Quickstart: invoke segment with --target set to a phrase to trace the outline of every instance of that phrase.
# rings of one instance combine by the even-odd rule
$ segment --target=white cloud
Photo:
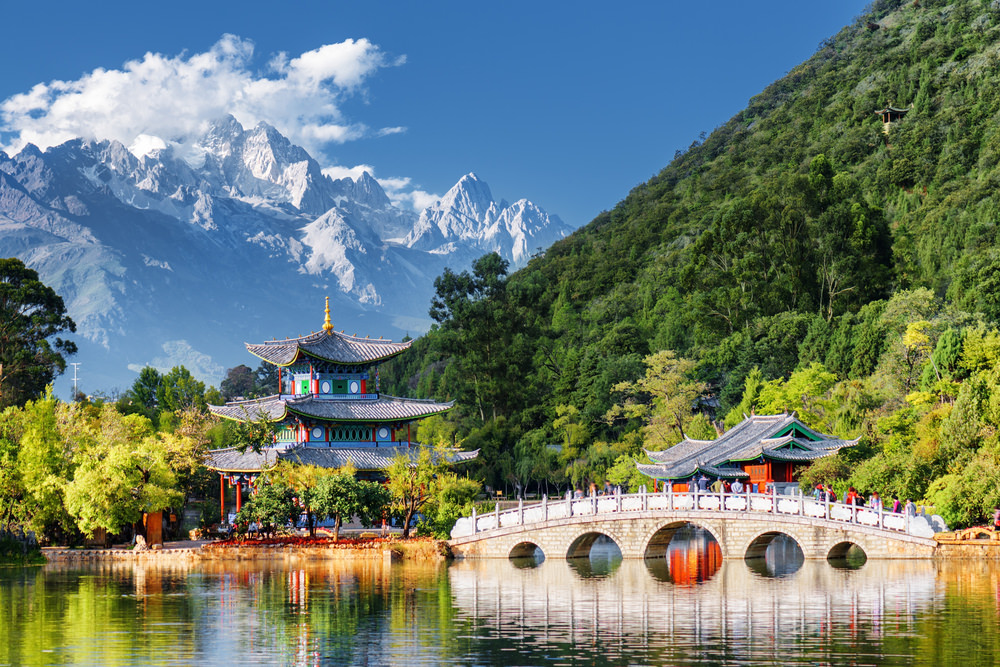
[[[193,145],[212,121],[230,113],[246,128],[264,120],[319,160],[329,162],[326,147],[368,136],[383,137],[406,132],[405,126],[370,129],[365,123],[345,118],[340,106],[344,96],[364,94],[364,82],[381,68],[405,64],[405,57],[391,58],[366,38],[325,45],[294,57],[281,53],[270,57],[263,72],[253,70],[254,43],[233,35],[225,35],[206,52],[173,56],[151,53],[126,63],[119,69],[97,69],[74,81],[49,81],[0,102],[0,130],[12,138],[0,149],[14,155],[30,142],[43,150],[74,138],[118,140],[139,156],[171,144],[191,161],[201,156],[198,147]],[[393,203],[419,211],[441,197],[413,187],[410,177],[378,179]],[[323,171],[333,178],[358,178],[365,170],[375,176],[374,166],[358,165],[353,167],[331,166]]]
[[[325,45],[290,59],[283,54],[272,58],[265,73],[252,70],[253,42],[228,34],[206,52],[173,56],[151,53],[123,65],[121,69],[97,69],[74,81],[53,81],[35,85],[29,92],[13,96],[0,103],[0,129],[14,136],[9,145],[1,147],[11,154],[30,142],[44,149],[76,137],[91,139],[115,139],[129,146],[141,135],[159,137],[170,142],[184,144],[202,134],[207,123],[230,112],[246,127],[264,120],[320,158],[326,145],[373,135],[396,134],[401,128],[371,131],[362,123],[344,118],[339,105],[345,95],[359,93],[365,81],[380,68],[402,64],[405,58],[390,59],[366,38]]]

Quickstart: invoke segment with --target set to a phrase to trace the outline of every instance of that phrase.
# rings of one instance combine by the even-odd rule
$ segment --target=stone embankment
[[[394,541],[381,544],[347,547],[332,545],[321,545],[317,546],[276,544],[259,545],[247,544],[222,546],[209,541],[168,543],[164,548],[139,550],[122,548],[90,549],[44,548],[43,553],[49,563],[125,562],[160,563],[216,561],[270,560],[281,561],[306,559],[311,560],[343,560],[362,561],[431,560],[444,558],[447,552],[440,542],[431,540],[418,540],[409,542]]]

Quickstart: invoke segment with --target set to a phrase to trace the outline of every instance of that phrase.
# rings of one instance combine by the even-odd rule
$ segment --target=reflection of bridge
[[[602,534],[615,542],[625,558],[662,558],[676,530],[687,523],[705,528],[718,542],[723,558],[761,557],[771,541],[779,535],[787,535],[800,545],[806,560],[843,556],[853,544],[861,548],[869,558],[928,558],[934,555],[937,543],[932,539],[935,531],[925,516],[912,516],[795,496],[768,494],[665,493],[653,494],[642,493],[606,496],[524,505],[512,510],[462,518],[455,525],[449,545],[458,558],[509,557],[532,554],[537,547],[549,558],[570,558],[587,556],[592,545]]]

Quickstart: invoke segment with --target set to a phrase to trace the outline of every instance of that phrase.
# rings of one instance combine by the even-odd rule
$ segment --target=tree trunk
[[[338,513],[335,518],[334,531],[334,540],[335,542],[339,541],[339,534],[341,526],[341,517]]]
[[[410,524],[413,516],[415,512],[415,505],[411,503],[408,505],[404,520],[402,536],[403,540],[409,538]]]

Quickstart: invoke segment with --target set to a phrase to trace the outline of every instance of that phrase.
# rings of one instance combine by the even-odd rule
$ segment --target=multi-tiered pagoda
[[[230,402],[223,406],[208,406],[212,413],[224,418],[242,421],[263,419],[275,423],[277,430],[274,440],[258,452],[223,449],[209,452],[207,467],[220,473],[222,479],[237,487],[237,510],[244,490],[260,473],[273,468],[280,459],[338,469],[350,462],[362,478],[382,479],[393,458],[401,452],[412,453],[411,449],[420,446],[413,441],[412,424],[417,420],[449,410],[454,404],[381,395],[379,384],[379,364],[407,350],[411,343],[344,335],[335,331],[330,321],[328,298],[325,321],[321,331],[303,337],[245,345],[252,354],[278,367],[279,393],[265,398]],[[459,462],[475,458],[479,452],[453,452],[448,460]]]

